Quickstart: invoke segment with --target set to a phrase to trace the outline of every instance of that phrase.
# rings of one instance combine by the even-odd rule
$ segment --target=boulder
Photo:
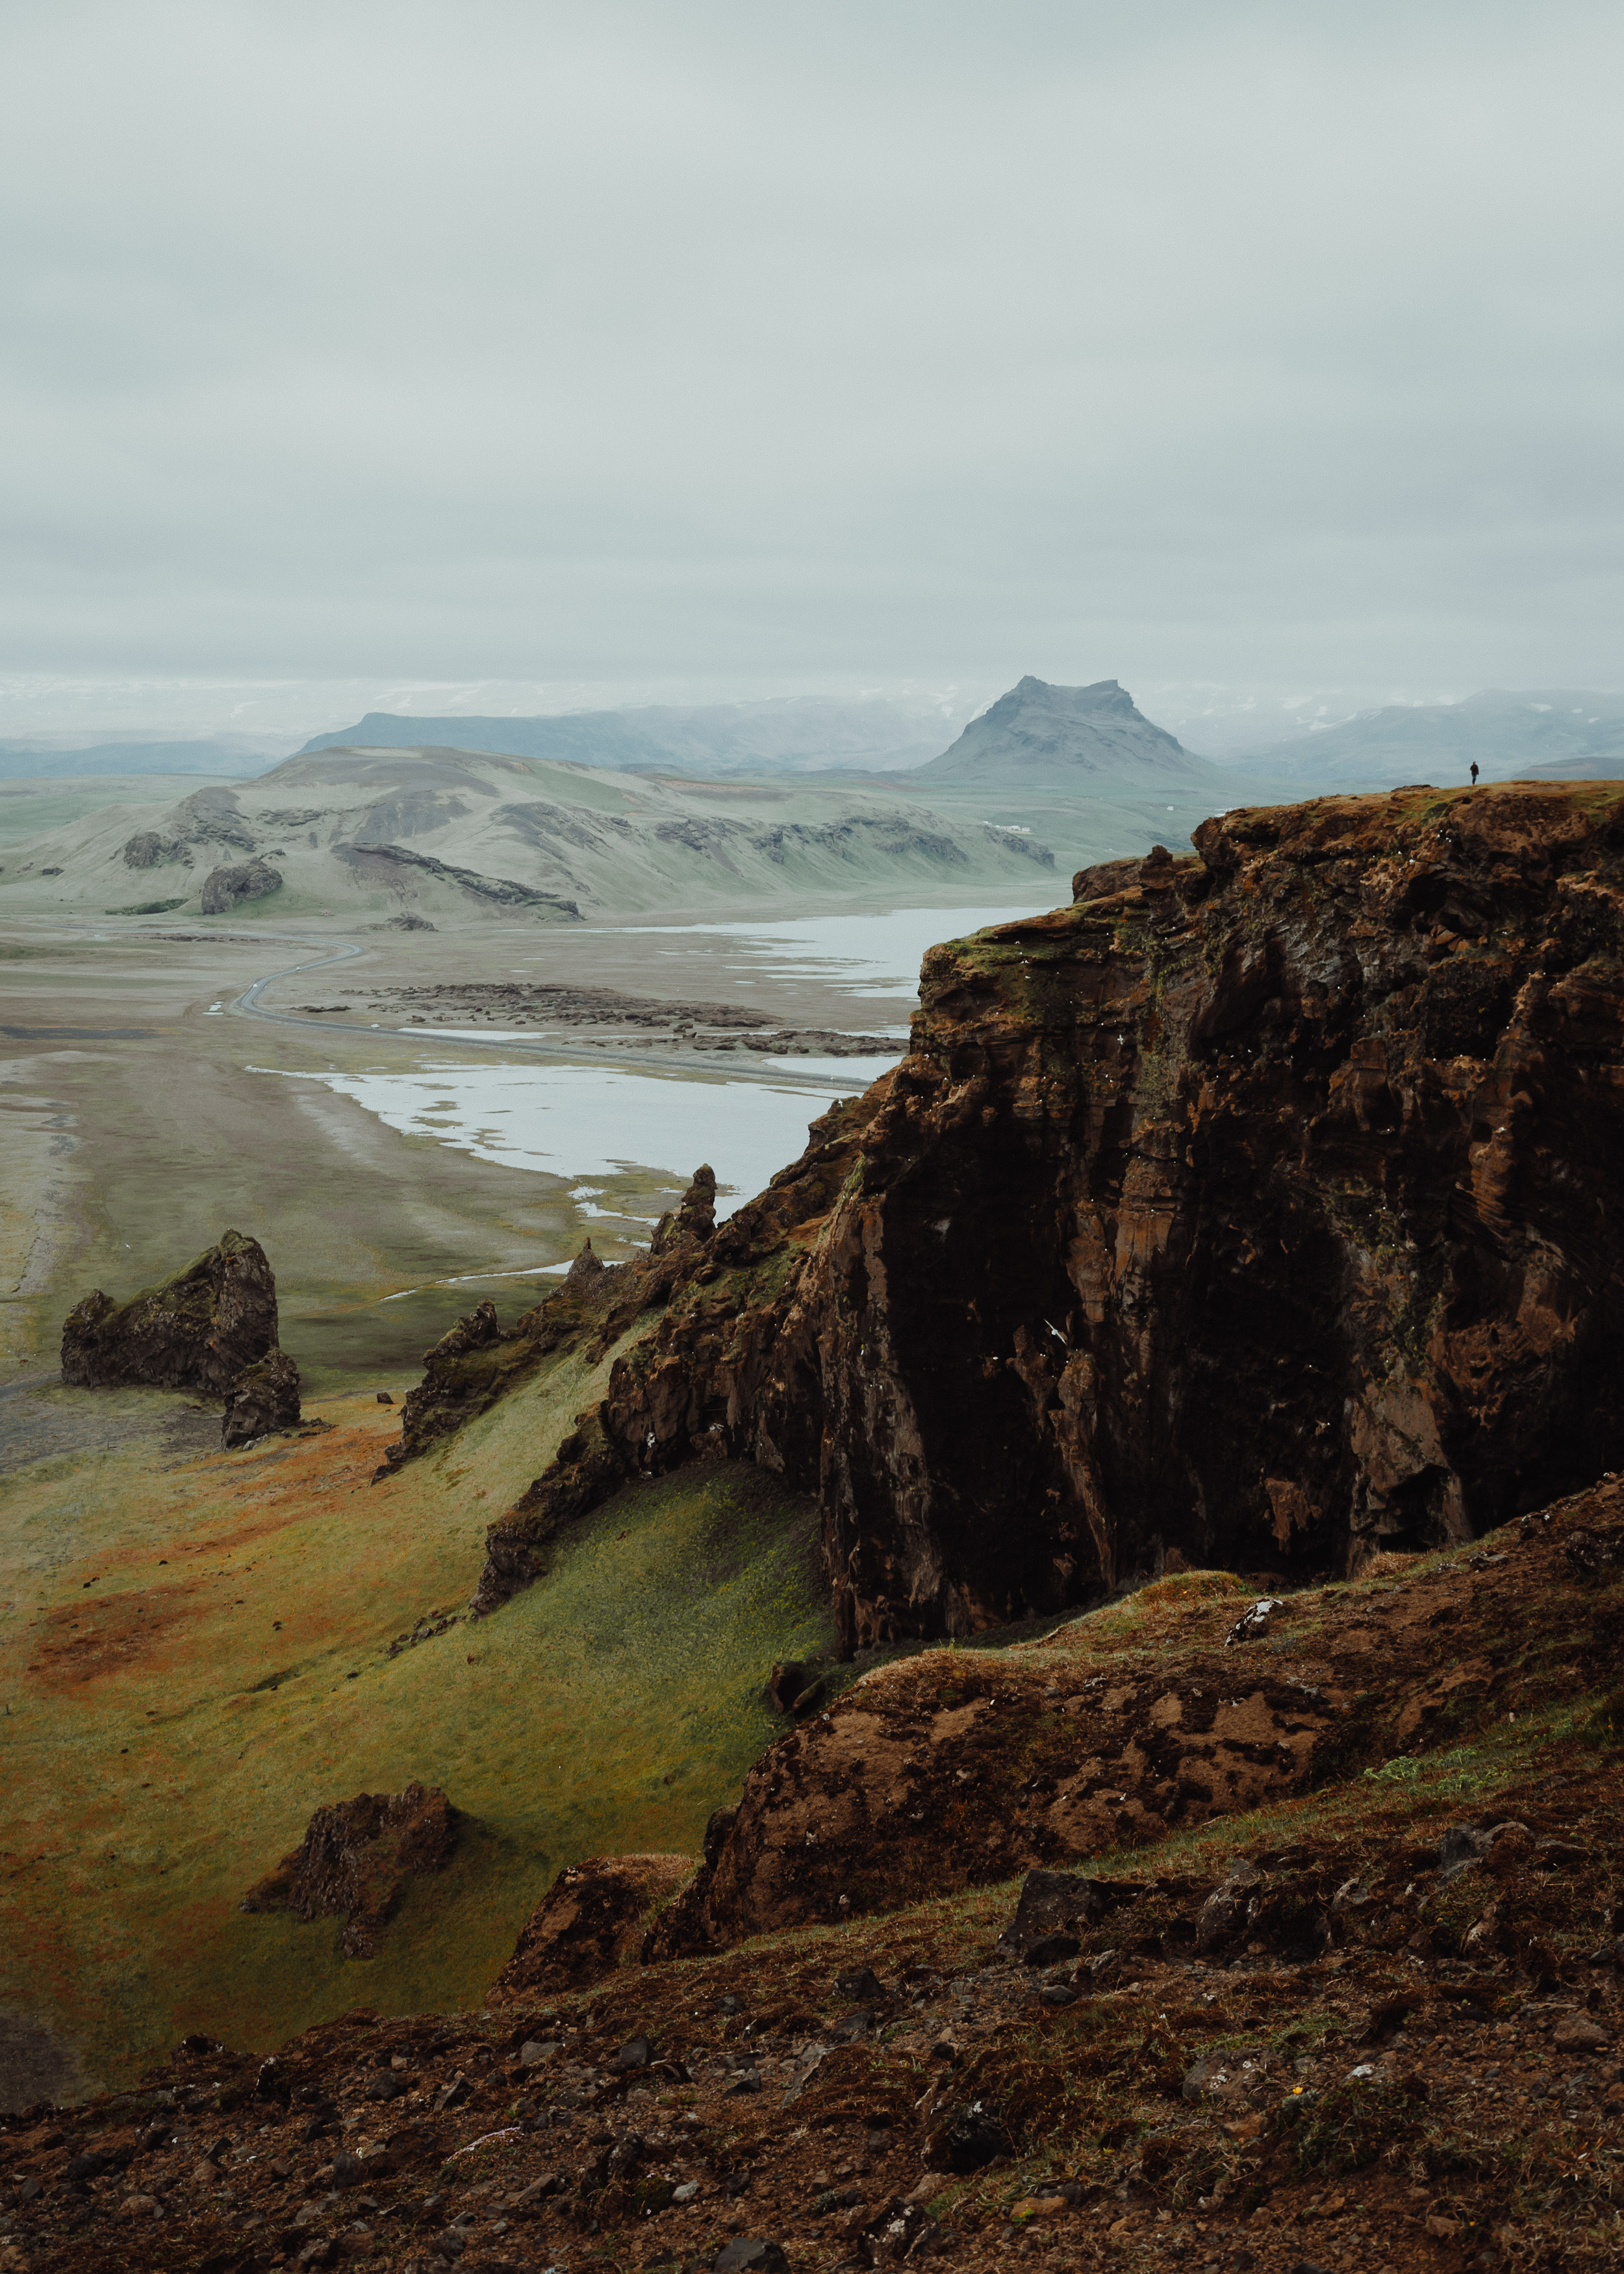
[[[297,1365],[287,1353],[278,1349],[244,1370],[227,1392],[222,1441],[228,1449],[245,1445],[274,1432],[297,1427],[300,1419],[300,1379]]]
[[[377,1935],[393,1911],[410,1878],[444,1869],[455,1851],[457,1836],[455,1813],[443,1791],[412,1782],[396,1795],[365,1795],[316,1809],[301,1843],[243,1899],[239,1908],[248,1913],[289,1911],[303,1921],[336,1916],[345,1920],[342,1946],[346,1958],[363,1959],[373,1956]]]
[[[1039,1869],[1027,1871],[1013,1918],[999,1937],[999,1948],[1041,1965],[1078,1954],[1077,1930],[1091,1927],[1111,1909],[1119,1898],[1111,1885],[1079,1873]],[[1032,1955],[1061,1940],[1070,1946],[1047,1957]]]
[[[255,858],[240,864],[215,869],[207,876],[202,887],[200,905],[203,915],[226,914],[239,903],[268,896],[282,888],[283,879],[278,870],[263,859]]]
[[[1207,1897],[1197,1917],[1195,1943],[1196,1952],[1203,1957],[1242,1930],[1256,1903],[1256,1892],[1264,1884],[1264,1874],[1245,1857],[1237,1858],[1225,1879]]]
[[[1006,2122],[989,2103],[978,2099],[954,2112],[925,2142],[925,2157],[931,2169],[963,2176],[981,2169],[995,2160],[1011,2152],[1012,2143]]]
[[[1577,2052],[1601,2051],[1611,2044],[1611,2038],[1607,2030],[1587,2014],[1574,2013],[1559,2018],[1553,2033],[1553,2042],[1559,2050]]]
[[[590,1858],[563,1870],[520,1934],[513,1955],[489,1993],[489,2004],[507,2003],[590,1984],[613,1971],[620,1963],[639,1958],[657,1912],[694,1876],[695,1858],[680,1855],[643,1854]]]

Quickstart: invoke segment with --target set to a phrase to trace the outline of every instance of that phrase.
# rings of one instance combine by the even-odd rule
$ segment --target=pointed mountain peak
[[[1147,720],[1116,679],[1107,679],[1079,687],[1061,686],[1027,674],[968,726],[951,749],[919,772],[929,778],[992,784],[1012,774],[1081,787],[1111,780],[1128,782],[1181,776],[1205,784],[1210,771],[1206,762],[1191,756],[1173,736]]]

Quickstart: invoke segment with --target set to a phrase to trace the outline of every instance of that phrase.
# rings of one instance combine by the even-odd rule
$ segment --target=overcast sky
[[[0,11],[6,104],[0,248],[0,732],[127,712],[266,724],[273,712],[447,684],[550,709],[588,699],[876,688],[989,696],[1026,670],[1064,681],[1116,676],[1170,712],[1200,700],[1622,684],[1624,10],[1616,5],[1378,4],[958,0],[589,0],[53,4]]]

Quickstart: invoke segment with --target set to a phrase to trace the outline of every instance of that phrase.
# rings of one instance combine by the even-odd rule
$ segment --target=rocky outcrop
[[[101,1290],[83,1299],[64,1321],[61,1349],[62,1380],[71,1386],[101,1388],[138,1383],[163,1388],[190,1388],[227,1400],[223,1442],[231,1446],[299,1422],[299,1379],[296,1364],[278,1346],[278,1313],[274,1277],[259,1242],[229,1230],[216,1244],[162,1286],[142,1292],[122,1306]]]
[[[759,1460],[820,1494],[836,1608],[847,1647],[911,1634],[957,1634],[1100,1598],[1169,1559],[1302,1575],[1349,1570],[1378,1547],[1462,1540],[1624,1462],[1624,789],[1603,783],[1572,790],[1421,791],[1230,813],[1199,827],[1197,858],[1154,857],[1106,894],[929,953],[908,1058],[861,1099],[815,1124],[807,1153],[678,1271],[660,1323],[617,1362],[605,1396],[491,1536],[480,1607],[523,1583],[535,1542],[628,1476],[718,1452]]]
[[[373,1480],[377,1481],[477,1416],[547,1356],[584,1344],[594,1363],[643,1313],[662,1304],[686,1271],[695,1265],[714,1229],[716,1178],[709,1165],[701,1165],[678,1208],[659,1219],[647,1254],[628,1263],[605,1266],[587,1240],[556,1291],[505,1330],[488,1299],[459,1321],[425,1356],[425,1376],[403,1401],[401,1442],[389,1449]]]
[[[132,869],[145,870],[176,862],[192,863],[188,845],[177,839],[166,839],[155,832],[147,831],[133,834],[122,848],[122,858]]]
[[[334,1916],[343,1919],[342,1950],[349,1959],[372,1957],[378,1938],[411,1877],[442,1871],[455,1852],[456,1816],[443,1791],[412,1782],[397,1795],[364,1795],[316,1810],[301,1843],[243,1899],[239,1908],[249,1914],[286,1910],[304,1922]]]
[[[866,1101],[845,1100],[811,1126],[812,1143],[800,1163],[778,1175],[766,1192],[714,1230],[714,1174],[702,1166],[678,1209],[660,1220],[646,1255],[563,1290],[518,1325],[525,1333],[573,1337],[590,1317],[593,1323],[585,1354],[595,1362],[647,1314],[666,1306],[657,1329],[636,1339],[611,1374],[611,1398],[581,1414],[548,1466],[487,1533],[486,1561],[470,1606],[477,1616],[495,1608],[538,1576],[543,1551],[562,1525],[590,1509],[629,1475],[726,1454],[727,1411],[741,1426],[748,1399],[769,1379],[772,1322],[802,1256],[801,1234],[809,1219],[827,1212],[854,1162]],[[729,1406],[713,1419],[705,1384],[735,1350],[748,1369],[733,1378]]]
[[[575,900],[507,878],[492,877],[395,844],[361,845],[339,843],[332,847],[335,855],[360,876],[377,870],[416,870],[462,889],[481,900],[500,906],[537,909],[568,921],[582,921],[579,905]]]
[[[590,1858],[563,1870],[522,1931],[510,1961],[491,1990],[487,2002],[492,2006],[519,2003],[588,1985],[639,1958],[658,1910],[693,1877],[693,1858],[683,1855],[632,1854]]]
[[[244,1370],[226,1391],[222,1442],[229,1449],[249,1444],[272,1433],[297,1428],[300,1420],[300,1378],[295,1361],[279,1348]]]
[[[424,1353],[425,1376],[403,1399],[401,1442],[388,1449],[378,1476],[386,1476],[402,1461],[421,1453],[485,1410],[542,1352],[500,1326],[494,1304],[487,1299],[455,1323],[438,1343]]]
[[[837,1923],[1032,1872],[1075,1874],[1101,1855],[1149,1849],[1208,1820],[1265,1811],[1306,1790],[1345,1785],[1445,1749],[1605,1690],[1614,1681],[1616,1586],[1575,1571],[1575,1540],[1624,1541],[1624,1484],[1613,1480],[1570,1504],[1504,1529],[1489,1547],[1435,1561],[1388,1558],[1365,1587],[1300,1591],[1276,1607],[1267,1641],[1231,1646],[1237,1585],[1211,1573],[1173,1575],[1041,1640],[999,1651],[929,1651],[876,1671],[771,1747],[747,1775],[737,1805],[711,1818],[697,1874],[653,1924],[649,1957],[690,1954],[816,1922]],[[1072,1876],[1058,1889],[1039,1879],[1004,1943],[1035,1965],[1066,1954],[1034,1946],[1106,1918],[1122,1890],[1110,1882]],[[1202,1954],[1236,1935],[1257,1890],[1255,1873],[1243,1901],[1238,1881],[1201,1909],[1190,1944]],[[1058,1894],[1070,1894],[1071,1916],[1056,1915]]]
[[[278,1317],[274,1276],[258,1241],[231,1231],[172,1279],[120,1305],[99,1290],[84,1299],[64,1321],[61,1356],[63,1382],[78,1386],[102,1387],[137,1382],[168,1388],[192,1387],[222,1397],[245,1370],[277,1349]]]
[[[206,879],[201,889],[200,905],[203,915],[225,914],[242,902],[266,897],[282,889],[282,877],[268,862],[256,858],[241,864],[213,870]]]

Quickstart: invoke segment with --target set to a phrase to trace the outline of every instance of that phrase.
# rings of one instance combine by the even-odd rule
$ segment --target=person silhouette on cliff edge
[[[1474,789],[1477,782],[1479,771],[1477,762],[1471,762],[1470,772],[1471,784]]]

